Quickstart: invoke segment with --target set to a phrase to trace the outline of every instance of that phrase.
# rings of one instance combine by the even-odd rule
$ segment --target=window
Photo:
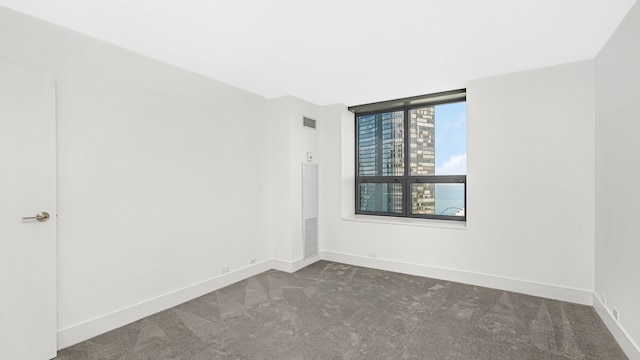
[[[456,90],[448,92],[350,107],[349,110],[355,113],[356,179],[356,214],[379,215],[466,221],[466,90]]]

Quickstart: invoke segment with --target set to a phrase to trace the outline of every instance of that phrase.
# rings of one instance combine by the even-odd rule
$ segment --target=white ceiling
[[[293,0],[0,0],[0,4],[108,42],[231,84],[269,98],[291,95],[322,105],[336,103],[355,105],[466,87],[467,80],[568,62],[594,58],[636,0]]]

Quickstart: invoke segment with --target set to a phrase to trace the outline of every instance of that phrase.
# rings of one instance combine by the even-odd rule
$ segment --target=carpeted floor
[[[627,359],[592,307],[480,287],[341,264],[321,261],[293,274],[272,270],[60,351],[56,360],[153,360],[176,359],[190,360],[245,359],[295,360],[310,359],[475,359]]]

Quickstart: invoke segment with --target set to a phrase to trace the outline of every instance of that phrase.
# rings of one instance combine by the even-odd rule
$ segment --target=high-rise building
[[[358,149],[359,166],[358,170],[360,176],[402,176],[404,172],[404,112],[398,111],[358,117]],[[385,211],[397,213],[402,213],[402,189],[401,184],[389,183],[368,183],[360,185],[361,209],[365,211]]]
[[[358,166],[359,176],[403,176],[405,171],[404,124],[404,111],[397,111],[358,117]],[[409,110],[409,175],[435,175],[435,110],[433,106]],[[402,213],[403,192],[401,184],[393,183],[372,183],[360,184],[360,206],[363,211],[385,211],[397,213]],[[435,214],[435,184],[416,183],[411,186],[411,210],[413,214]]]
[[[409,126],[410,162],[410,175],[416,176],[425,175],[435,175],[435,108],[432,106],[409,110],[410,119]],[[423,183],[415,183],[411,185],[411,210],[412,214],[435,214],[435,184]]]

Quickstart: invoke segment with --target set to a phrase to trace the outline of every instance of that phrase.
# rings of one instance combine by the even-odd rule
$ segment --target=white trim
[[[277,259],[273,259],[272,262],[272,269],[289,273],[293,273],[293,263],[288,261]]]
[[[587,305],[592,305],[593,298],[591,290],[571,288],[492,275],[424,265],[401,262],[377,258],[371,258],[362,256],[322,251],[321,258],[325,260],[390,271],[463,283],[520,293],[535,296]]]
[[[275,259],[270,259],[239,269],[230,272],[159,296],[100,316],[86,321],[63,328],[58,330],[58,349],[62,349],[141,319],[145,317],[170,308],[224,287],[272,269],[292,273],[320,260],[321,256],[317,255],[308,259],[299,259],[292,262]]]
[[[293,273],[299,270],[316,262],[321,260],[320,255],[316,255],[305,260],[301,258],[292,262],[283,260],[275,259],[272,260],[272,269],[273,269],[289,273]]]
[[[148,316],[180,304],[250,277],[272,269],[272,260],[269,259],[189,286],[156,297],[77,324],[66,327],[58,330],[58,349],[62,349],[133,322]]]
[[[404,217],[383,216],[367,215],[350,214],[350,215],[342,217],[342,221],[362,222],[382,224],[420,227],[437,228],[442,228],[458,230],[466,230],[467,228],[466,222],[462,221],[439,220],[435,219],[408,218]]]
[[[58,330],[58,349],[62,349],[125,325],[232,284],[272,269],[293,273],[320,260],[326,260],[408,274],[435,278],[516,292],[586,305],[599,304],[602,308],[595,307],[603,320],[630,358],[640,359],[638,348],[622,328],[614,320],[598,299],[588,290],[575,289],[485,274],[468,272],[457,270],[354,255],[322,251],[312,258],[289,261],[277,259],[270,259],[168,293],[86,321]]]
[[[640,347],[633,340],[621,325],[613,316],[609,308],[605,305],[598,295],[594,292],[593,297],[593,305],[596,311],[618,343],[629,359],[634,360],[640,360]]]

